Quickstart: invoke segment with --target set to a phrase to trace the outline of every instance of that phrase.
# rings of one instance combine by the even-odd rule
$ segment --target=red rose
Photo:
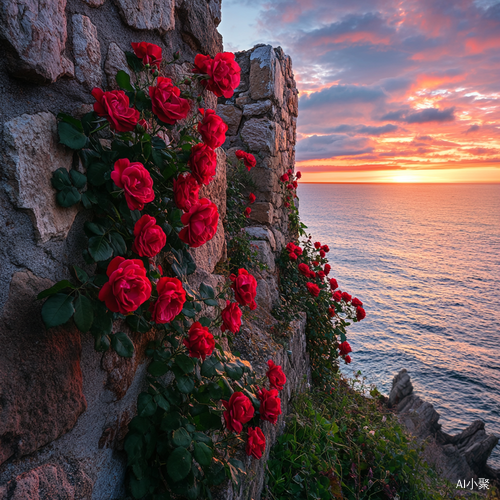
[[[329,317],[334,317],[336,313],[334,308],[331,307],[328,309]]]
[[[330,279],[330,286],[332,290],[336,290],[338,288],[338,284],[336,279],[335,278],[331,278],[333,279]]]
[[[203,198],[195,205],[191,206],[190,210],[182,215],[181,220],[185,227],[179,232],[179,238],[186,243],[192,248],[197,248],[213,238],[217,231],[219,216],[217,206],[207,198]]]
[[[158,295],[158,298],[154,304],[151,304],[149,309],[152,314],[152,321],[161,324],[167,323],[171,321],[182,311],[186,298],[186,294],[182,286],[181,281],[176,278],[163,277],[158,280],[156,287]]]
[[[292,190],[293,189],[293,185],[292,184],[288,184],[287,187],[287,189]]]
[[[241,70],[239,65],[235,60],[234,54],[229,52],[218,53],[212,60],[209,56],[199,54],[195,57],[193,73],[198,73],[205,74],[211,77],[207,80],[201,80],[201,84],[207,89],[211,91],[218,97],[230,98],[240,83],[240,74]]]
[[[246,447],[246,453],[248,456],[252,456],[257,459],[260,459],[265,449],[266,440],[262,430],[258,427],[254,428],[250,427],[248,429],[248,437]]]
[[[287,171],[288,175],[292,175],[293,173],[292,169],[288,169]]]
[[[342,295],[342,300],[344,300],[344,302],[349,302],[352,298],[352,296],[346,292],[343,292]]]
[[[284,385],[286,382],[286,376],[283,371],[281,366],[275,364],[272,360],[268,360],[268,364],[269,368],[266,374],[269,380],[271,387],[280,391],[282,390]]]
[[[252,210],[250,207],[248,207],[246,208],[244,213],[246,218],[249,218],[250,216],[250,214]]]
[[[296,260],[298,259],[297,255],[294,253],[290,253],[289,256],[290,259],[295,261]]]
[[[176,206],[185,212],[189,211],[191,207],[197,204],[199,200],[199,185],[193,176],[189,173],[184,173],[179,175],[173,182],[174,199]]]
[[[308,289],[309,293],[315,297],[318,297],[320,291],[319,287],[315,284],[308,282],[306,285]]]
[[[249,171],[254,167],[256,166],[256,161],[255,156],[251,154],[241,150],[236,150],[235,154],[238,159],[243,160],[244,164],[248,171]]]
[[[297,189],[298,185],[297,181],[293,181],[292,184],[295,189]]]
[[[289,242],[286,247],[289,253],[294,253],[295,251],[296,246],[293,242]]]
[[[223,414],[227,429],[232,432],[241,433],[244,424],[250,421],[254,415],[254,408],[249,398],[241,392],[234,392],[229,401],[222,400],[221,402],[226,409]]]
[[[348,355],[346,355],[344,359],[346,364],[347,364],[351,363],[351,357]]]
[[[319,266],[319,262],[317,261],[313,261],[313,265],[316,267]]]
[[[118,187],[124,189],[125,199],[130,210],[142,210],[145,204],[154,200],[155,196],[152,186],[153,182],[150,174],[141,163],[137,162],[132,163],[127,159],[120,159],[114,163],[114,170],[111,174],[111,178]]]
[[[318,273],[317,274],[320,279],[324,279],[325,277],[325,273],[322,271],[318,271]]]
[[[314,245],[315,248],[318,249],[321,247],[321,243],[319,242],[315,242]]]
[[[329,274],[331,270],[331,266],[327,263],[326,265],[325,263],[324,269],[325,275],[328,275]]]
[[[203,143],[199,143],[192,147],[189,163],[192,174],[198,182],[198,183],[208,185],[215,175],[216,174],[217,158],[215,151]]]
[[[172,84],[172,79],[165,77],[158,77],[156,86],[149,86],[149,94],[151,99],[153,112],[162,122],[173,125],[178,121],[186,118],[190,110],[190,104],[188,100],[180,97],[180,89]]]
[[[220,147],[224,143],[226,134],[228,127],[221,117],[216,114],[214,110],[210,109],[199,109],[203,116],[203,120],[198,123],[198,131],[200,134],[204,143],[213,149]]]
[[[300,171],[299,170],[296,174],[296,178],[298,179],[302,178],[300,177],[302,176]]]
[[[160,226],[156,225],[156,219],[149,215],[144,215],[135,223],[134,230],[135,239],[132,246],[132,251],[143,257],[154,257],[162,250],[166,242],[166,235]]]
[[[104,301],[109,310],[126,315],[134,311],[151,297],[152,286],[146,275],[146,270],[142,261],[138,259],[128,259],[118,256],[113,259],[109,264],[106,273],[109,278],[108,282],[104,284],[99,293],[99,300]]]
[[[252,204],[255,202],[256,198],[256,196],[252,193],[250,193],[249,196],[249,203]]]
[[[145,42],[141,42],[139,43],[131,43],[133,49],[136,56],[141,59],[144,65],[149,64],[150,66],[154,66],[159,69],[161,63],[162,55],[162,49],[157,45]]]
[[[316,279],[316,277],[317,277],[315,272],[311,270],[309,275],[312,279]]]
[[[105,117],[108,121],[112,130],[119,132],[128,132],[133,130],[138,122],[140,115],[139,111],[129,107],[129,99],[123,90],[116,90],[105,92],[98,88],[94,88],[91,93],[96,100],[93,107],[97,115],[101,117]]]
[[[252,311],[257,307],[255,300],[257,289],[257,283],[254,277],[244,269],[238,269],[238,275],[231,274],[230,278],[232,282],[231,287],[234,291],[236,301],[241,305],[244,306],[248,305]]]
[[[363,306],[363,303],[356,297],[355,296],[352,300],[352,305],[356,307],[359,306]]]
[[[339,350],[340,354],[344,356],[348,354],[353,351],[352,350],[350,345],[346,340],[339,345]]]
[[[227,299],[226,306],[221,313],[223,323],[221,327],[222,332],[228,330],[235,334],[240,330],[241,324],[242,311],[236,303],[232,303]]]
[[[336,290],[332,295],[334,301],[339,302],[341,301],[342,296],[342,292],[340,290]]]
[[[321,258],[325,258],[326,254],[324,251],[324,250],[321,249],[320,252],[320,256]]]
[[[183,340],[184,345],[188,348],[190,356],[198,358],[204,361],[206,357],[211,355],[215,347],[215,340],[213,336],[209,331],[207,327],[202,326],[199,322],[194,322],[191,326],[188,333],[188,339]]]
[[[298,265],[299,272],[304,276],[308,277],[309,276],[311,271],[309,267],[304,263],[302,263]]]
[[[358,321],[360,321],[366,317],[366,313],[364,309],[362,307],[358,306],[356,310],[356,316]]]
[[[280,179],[283,183],[288,182],[289,178],[289,177],[286,173],[284,174],[280,177]]]
[[[328,253],[330,249],[329,249],[328,245],[323,245],[322,248],[324,252]]]
[[[259,410],[261,419],[271,422],[272,424],[276,424],[278,417],[281,413],[281,401],[279,397],[278,392],[276,389],[267,390],[263,388],[258,391],[258,398],[261,404]]]
[[[287,209],[288,208],[290,207],[290,203],[286,202],[285,201],[284,205]]]

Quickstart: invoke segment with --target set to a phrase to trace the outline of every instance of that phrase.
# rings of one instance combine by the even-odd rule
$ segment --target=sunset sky
[[[248,49],[258,42],[280,46],[293,58],[293,67],[300,92],[297,155],[297,166],[303,173],[305,182],[500,182],[500,0],[349,0],[223,0],[222,22],[218,29],[223,34],[225,50],[232,51]]]

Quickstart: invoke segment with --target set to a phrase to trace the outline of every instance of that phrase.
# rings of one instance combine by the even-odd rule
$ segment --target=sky
[[[299,93],[299,114],[296,152],[297,168],[302,170],[304,182],[500,182],[500,0],[222,0],[222,21],[219,27],[226,51],[247,50],[257,43],[269,43],[283,48],[292,58]]]

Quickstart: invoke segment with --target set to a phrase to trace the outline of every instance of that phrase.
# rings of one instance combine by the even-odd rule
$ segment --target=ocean
[[[500,184],[301,184],[298,191],[301,217],[314,239],[330,246],[331,277],[337,278],[340,289],[358,297],[364,304],[367,314],[366,319],[350,326],[348,340],[353,350],[351,364],[342,368],[344,373],[351,375],[358,370],[385,395],[389,393],[394,375],[403,367],[409,372],[416,394],[432,403],[441,416],[440,421],[444,431],[453,434],[462,430],[476,419],[485,420],[487,432],[500,435]],[[488,462],[500,469],[500,446],[497,446]]]

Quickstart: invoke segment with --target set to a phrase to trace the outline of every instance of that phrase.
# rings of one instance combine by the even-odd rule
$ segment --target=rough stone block
[[[101,58],[100,45],[98,38],[97,30],[88,17],[78,14],[72,16],[73,28],[73,47],[76,65],[75,68],[75,75],[78,81],[84,84],[89,89],[102,86]]]
[[[256,240],[264,240],[268,242],[272,250],[276,252],[276,241],[273,232],[269,228],[260,226],[253,226],[244,228],[247,233],[251,237]]]
[[[257,222],[270,225],[273,221],[274,210],[272,204],[265,202],[261,202],[252,204],[252,211],[250,215],[250,219]]]
[[[254,116],[261,115],[267,113],[271,109],[272,105],[271,101],[267,99],[267,100],[256,102],[258,103],[247,104],[244,106],[243,113],[244,116]]]
[[[59,168],[71,168],[73,152],[58,143],[56,118],[50,113],[44,112],[33,115],[24,114],[6,123],[4,135],[6,144],[5,164],[9,193],[12,201],[18,208],[27,210],[32,219],[36,235],[43,243],[51,239],[61,239],[67,236],[77,212],[77,207],[62,208],[57,205],[55,197],[56,191],[51,185],[52,173]]]
[[[175,4],[175,0],[145,0],[138,2],[135,0],[115,0],[119,9],[121,15],[126,24],[133,28],[140,30],[157,30],[162,34],[175,28],[175,19],[174,14]]]
[[[133,75],[129,69],[124,51],[120,49],[118,45],[112,42],[109,46],[104,69],[107,79],[107,87],[111,89],[118,89],[119,87],[116,81],[116,74],[121,70],[125,71],[132,79]]]
[[[280,63],[271,44],[255,47],[250,56],[251,67],[250,72],[250,90],[252,99],[256,100],[269,98],[274,99],[281,105],[283,104],[283,94],[285,86]]]
[[[274,155],[278,148],[276,131],[277,123],[274,122],[266,118],[254,118],[247,120],[243,127],[241,133],[242,140],[247,144],[250,151],[261,153],[267,153]]]
[[[40,278],[28,271],[15,273],[10,284],[9,295],[0,324],[0,400],[1,404],[0,421],[0,464],[12,456],[20,457],[34,451],[72,429],[81,413],[86,409],[86,402],[82,389],[82,373],[80,364],[81,350],[80,334],[75,327],[62,327],[45,330],[40,315],[41,303],[35,301],[36,294],[54,284],[49,280]]]
[[[275,257],[273,253],[270,245],[267,241],[259,240],[251,240],[250,243],[257,252],[259,261],[268,266],[268,271],[272,273],[276,270],[275,261]]]
[[[11,50],[6,54],[9,58],[9,70],[14,76],[32,81],[47,82],[54,82],[63,75],[74,76],[74,64],[63,55],[67,37],[66,14],[65,16],[66,0],[13,0],[11,1],[3,2],[0,11],[0,37],[7,41]]]
[[[223,120],[228,126],[227,135],[236,135],[240,124],[242,115],[242,111],[238,108],[232,105],[218,104],[216,112]]]

